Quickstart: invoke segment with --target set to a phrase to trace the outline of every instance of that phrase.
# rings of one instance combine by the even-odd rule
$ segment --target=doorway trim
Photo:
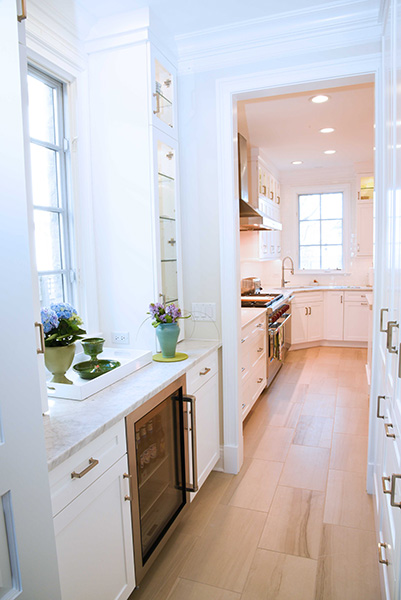
[[[333,61],[325,61],[293,67],[288,67],[216,80],[218,173],[220,248],[220,257],[222,332],[223,407],[224,449],[224,471],[238,474],[243,461],[242,419],[239,403],[240,377],[239,368],[241,319],[240,314],[240,240],[239,231],[237,145],[237,100],[297,91],[340,86],[351,83],[361,83],[374,76],[376,98],[378,93],[380,63],[381,59],[380,54],[371,54],[366,56]],[[380,155],[376,155],[376,165],[380,159]]]

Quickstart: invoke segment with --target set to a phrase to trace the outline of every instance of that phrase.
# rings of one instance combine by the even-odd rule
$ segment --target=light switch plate
[[[192,303],[192,321],[203,321],[216,322],[216,303]]]

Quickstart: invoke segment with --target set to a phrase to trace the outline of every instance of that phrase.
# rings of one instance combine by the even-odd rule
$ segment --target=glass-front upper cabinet
[[[175,73],[173,67],[162,57],[155,53],[152,60],[153,62],[152,76],[153,110],[153,125],[162,130],[169,135],[176,137],[176,117],[175,94]]]
[[[179,302],[180,295],[178,282],[179,260],[179,244],[177,240],[178,229],[177,214],[177,148],[174,140],[160,135],[156,141],[157,175],[158,215],[160,268],[159,275],[159,292],[164,298],[166,302]]]

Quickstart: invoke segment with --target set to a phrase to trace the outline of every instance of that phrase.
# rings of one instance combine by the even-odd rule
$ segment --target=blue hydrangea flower
[[[67,320],[71,318],[73,315],[77,315],[77,311],[68,303],[59,303],[55,304],[51,304],[50,308],[54,311],[59,319],[63,319]]]
[[[45,334],[49,333],[52,329],[56,329],[59,325],[59,321],[58,317],[56,313],[53,309],[49,308],[41,308],[41,319],[43,326],[44,332]]]

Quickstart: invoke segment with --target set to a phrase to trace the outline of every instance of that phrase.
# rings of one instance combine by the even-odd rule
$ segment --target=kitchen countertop
[[[270,293],[275,293],[284,294],[288,292],[288,296],[292,293],[308,292],[319,291],[364,291],[373,292],[373,288],[370,286],[336,286],[332,285],[322,286],[316,285],[318,286],[306,286],[278,288],[271,288],[263,289],[263,292]]]
[[[221,343],[217,341],[193,340],[185,340],[178,344],[177,349],[188,354],[189,358],[184,361],[173,363],[157,363],[153,362],[83,401],[68,400],[59,398],[52,398],[49,413],[43,417],[44,423],[47,459],[49,472],[88,443],[148,400],[175,380],[184,374],[192,367],[202,361],[211,353],[220,347]]]

